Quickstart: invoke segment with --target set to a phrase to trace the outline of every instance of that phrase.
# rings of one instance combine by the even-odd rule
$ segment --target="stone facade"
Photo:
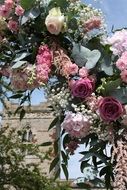
[[[16,128],[16,130],[19,130],[24,129],[26,133],[24,137],[25,139],[23,140],[28,140],[28,142],[32,142],[34,143],[41,144],[44,142],[51,141],[51,139],[50,135],[52,135],[53,131],[48,132],[48,128],[50,124],[53,119],[53,115],[52,110],[47,106],[49,106],[48,103],[40,103],[39,105],[28,107],[27,106],[25,107],[26,113],[24,118],[20,122],[19,115],[19,114],[14,115],[13,113],[14,113],[18,106],[17,104],[6,102],[8,110],[4,109],[2,113],[1,112],[2,118],[2,126],[6,126],[7,125],[11,128]],[[42,166],[43,170],[44,173],[49,176],[49,165],[50,165],[49,161],[45,161]],[[38,162],[37,158],[33,156],[27,155],[26,156],[26,162]],[[48,149],[45,147],[43,147],[43,151],[45,151]],[[12,113],[9,118],[8,111],[9,113],[9,111]]]

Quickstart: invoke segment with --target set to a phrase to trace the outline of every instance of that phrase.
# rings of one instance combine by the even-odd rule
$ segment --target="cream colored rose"
[[[48,31],[52,34],[58,35],[62,30],[64,25],[64,17],[61,12],[59,7],[55,8],[54,8],[49,11],[49,14],[46,18],[45,23]]]

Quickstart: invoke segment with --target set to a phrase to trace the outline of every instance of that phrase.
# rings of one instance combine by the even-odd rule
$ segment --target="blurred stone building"
[[[19,114],[14,114],[18,106],[18,104],[7,102],[6,103],[7,110],[5,109],[4,108],[1,114],[2,118],[2,126],[9,126],[9,128],[16,128],[17,131],[19,131],[23,129],[22,141],[25,143],[34,143],[41,144],[45,142],[52,141],[51,136],[52,136],[54,132],[53,130],[49,132],[48,130],[49,126],[53,119],[53,113],[51,109],[49,108],[49,104],[47,103],[40,103],[39,105],[35,105],[30,107],[25,106],[26,113],[24,118],[20,121]],[[41,167],[42,167],[42,171],[47,175],[49,176],[49,169],[50,161],[46,160],[48,161],[45,161]],[[32,162],[37,163],[38,161],[39,160],[35,157],[28,154],[28,156],[26,153],[25,161],[28,163]],[[50,148],[48,147],[42,147],[42,151],[46,151]],[[9,117],[9,112],[11,113]]]

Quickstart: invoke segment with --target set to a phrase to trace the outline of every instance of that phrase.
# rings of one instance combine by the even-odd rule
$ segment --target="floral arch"
[[[68,180],[68,176],[67,164],[70,156],[77,148],[81,144],[89,145],[89,151],[82,151],[81,168],[82,172],[89,164],[89,159],[92,158],[92,166],[97,169],[103,164],[99,174],[100,176],[104,176],[105,186],[109,189],[115,188],[121,190],[126,189],[127,183],[127,172],[126,168],[127,158],[127,128],[127,68],[127,29],[122,29],[114,32],[112,36],[108,36],[106,31],[104,18],[102,12],[89,5],[84,4],[78,0],[52,0],[48,2],[41,0],[4,0],[0,7],[0,62],[1,101],[3,102],[3,98],[8,96],[7,90],[14,94],[10,97],[20,101],[20,107],[15,111],[20,111],[20,120],[25,116],[24,102],[29,102],[34,89],[43,87],[54,111],[56,116],[49,129],[58,126],[61,132],[58,138],[54,143],[55,155],[55,159],[51,162],[50,171],[54,168],[58,162],[62,159],[61,167],[58,168],[55,178],[58,178],[61,168]],[[106,146],[109,142],[112,146],[110,156],[105,152]],[[58,146],[62,135],[63,137],[63,150],[58,151]]]

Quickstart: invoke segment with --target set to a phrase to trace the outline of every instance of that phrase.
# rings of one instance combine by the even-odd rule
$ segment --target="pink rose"
[[[16,21],[12,20],[11,19],[8,23],[8,27],[11,31],[16,32],[17,32],[18,28],[18,23]]]
[[[24,10],[19,4],[15,9],[15,14],[18,16],[22,16],[24,12]]]
[[[102,98],[99,102],[99,112],[102,119],[108,122],[117,120],[122,114],[124,110],[123,111],[123,107],[122,105],[119,101],[112,97],[104,97],[106,98]]]
[[[11,9],[12,9],[12,8],[14,4],[13,0],[5,0],[4,5],[5,3],[6,8]]]
[[[126,69],[122,71],[120,75],[123,82],[127,83],[127,69]]]
[[[70,89],[71,87],[71,92],[74,97],[83,98],[83,99],[91,95],[93,91],[93,83],[90,79],[86,78],[85,79],[81,79],[74,81],[71,84]]]

